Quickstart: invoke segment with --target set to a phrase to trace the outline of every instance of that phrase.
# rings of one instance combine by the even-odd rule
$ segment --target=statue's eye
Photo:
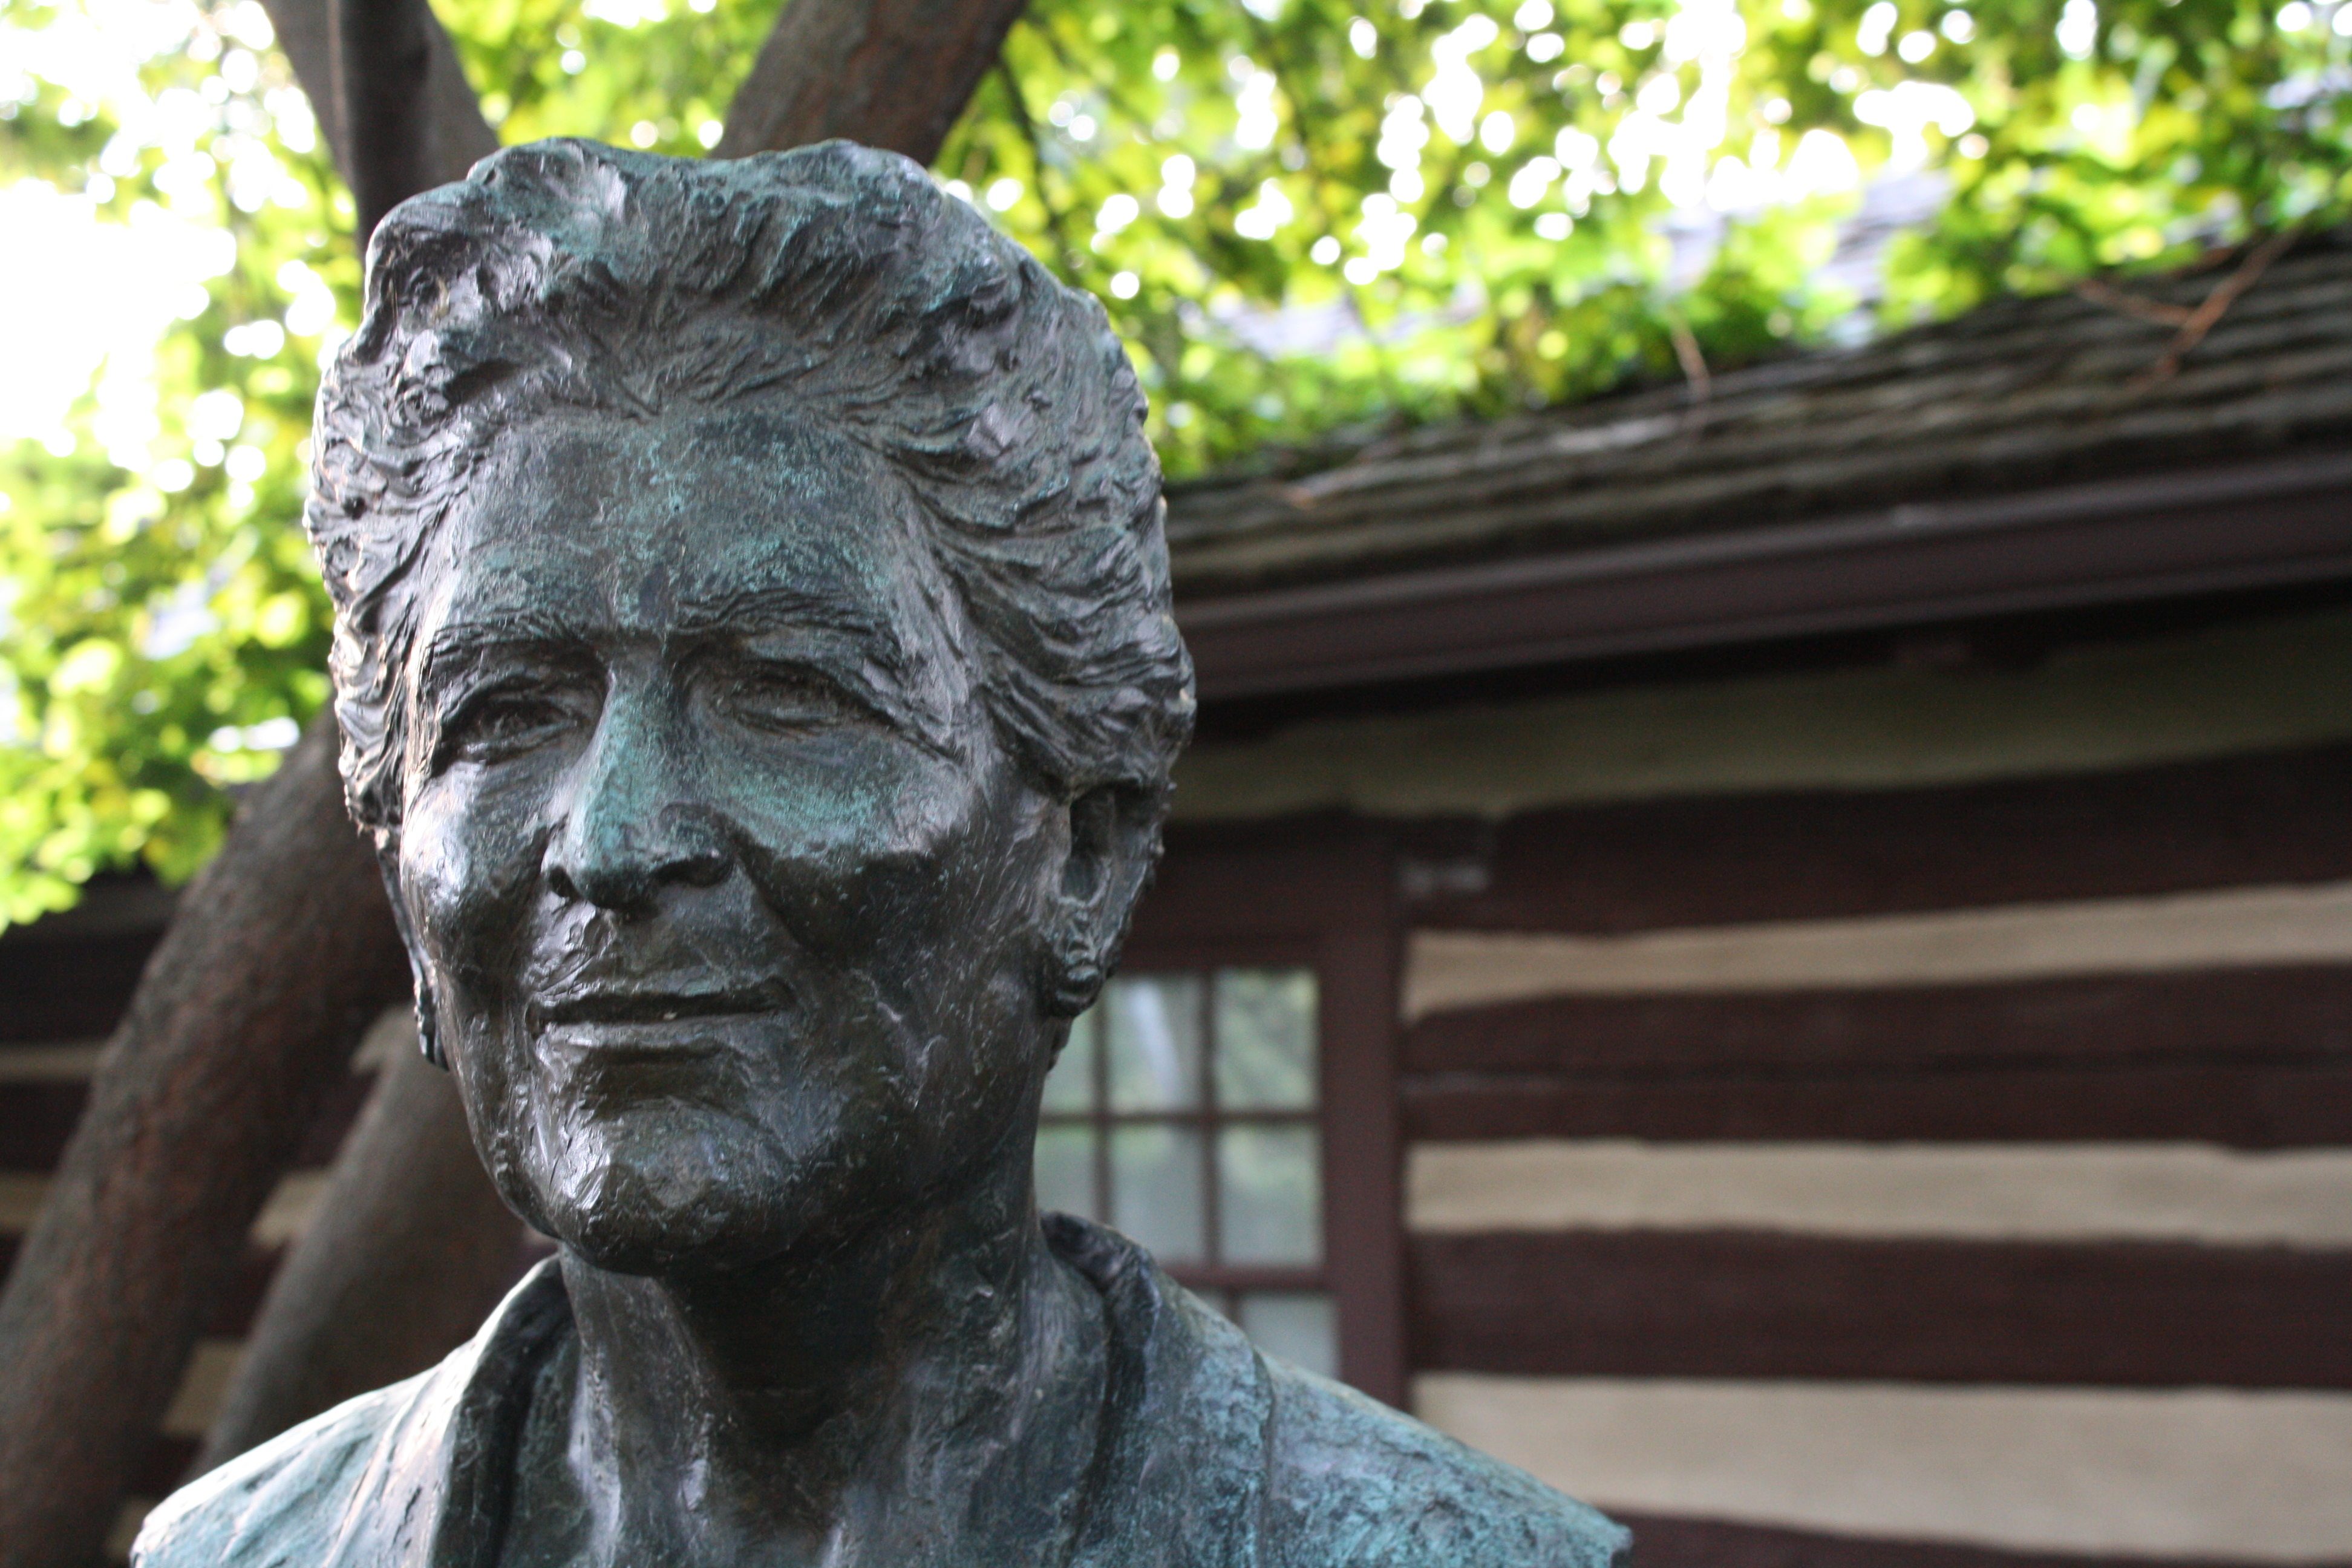
[[[833,725],[858,716],[861,710],[829,680],[807,671],[781,668],[754,668],[731,670],[722,682],[719,701],[730,716],[749,727],[776,732],[796,732]]]
[[[549,692],[525,688],[491,689],[470,698],[443,731],[440,750],[444,759],[464,757],[478,760],[494,760],[520,753],[551,742],[574,726],[576,717],[572,707]]]

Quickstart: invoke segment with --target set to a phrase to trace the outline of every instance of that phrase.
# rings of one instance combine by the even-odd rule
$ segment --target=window
[[[1040,1205],[1100,1220],[1145,1246],[1173,1276],[1234,1320],[1267,1351],[1325,1375],[1339,1375],[1338,1321],[1324,1268],[1323,1153],[1319,1110],[1316,976],[1310,968],[1221,967],[1129,975],[1112,982],[1097,1005],[1074,1024],[1069,1044],[1046,1084],[1036,1164]]]
[[[1105,1222],[1143,1242],[1173,1276],[1234,1319],[1270,1352],[1397,1405],[1406,1398],[1399,1105],[1396,1097],[1397,1001],[1393,856],[1385,837],[1365,824],[1331,820],[1260,825],[1171,825],[1155,883],[1140,902],[1118,976],[1074,1033],[1047,1085],[1037,1161],[1040,1203]]]

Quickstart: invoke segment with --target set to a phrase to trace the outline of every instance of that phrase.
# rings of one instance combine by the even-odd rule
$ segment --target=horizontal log
[[[1391,918],[1393,874],[1384,830],[1337,813],[1271,823],[1173,824],[1167,833],[1165,854],[1138,907],[1127,949],[1129,958],[1241,963],[1268,962],[1267,950],[1308,952],[1315,939],[1332,930],[1388,929]]]
[[[1401,1089],[1409,1137],[1443,1141],[1538,1137],[1850,1140],[2198,1140],[2242,1148],[2322,1146],[2352,1142],[2352,966],[2293,966],[1912,988],[1561,997],[1431,1014],[1403,1036]]]
[[[1451,1074],[1408,1078],[1402,1084],[1403,1122],[1409,1142],[1452,1142],[1540,1138],[1631,1138],[1664,1141],[2000,1142],[2191,1141],[2245,1150],[2330,1147],[2352,1142],[2352,1065],[2323,1067],[2132,1067],[2100,1070],[2021,1068],[1771,1078],[1723,1076],[1633,1082],[1559,1076]]]
[[[1419,831],[1417,853],[1447,873],[1408,881],[1414,924],[1429,928],[1618,932],[1695,925],[1918,911],[2021,902],[2121,897],[2232,886],[2331,881],[2352,877],[2352,746],[2333,746],[2069,776],[1928,788],[1864,791],[1822,790],[1670,800],[1527,813],[1494,827],[1434,823]]]
[[[140,1466],[130,1490],[133,1497],[159,1500],[167,1497],[185,1480],[197,1454],[200,1440],[190,1436],[159,1435],[153,1439]]]
[[[87,1100],[87,1083],[70,1082],[0,1082],[0,1172],[46,1172],[54,1168]]]
[[[1411,1350],[1416,1369],[1547,1376],[1819,1379],[2134,1386],[2352,1389],[2352,1339],[2342,1329],[2352,1304],[2352,1252],[2119,1242],[2066,1244],[1836,1239],[1751,1231],[1653,1231],[1421,1235],[1409,1238]]]
[[[2281,1568],[2339,1562],[2352,1552],[2352,1499],[2341,1480],[2352,1468],[2352,1396],[2338,1392],[1759,1380],[1555,1378],[1428,1372],[1413,1378],[1414,1410],[1436,1427],[1567,1492],[1622,1510],[1760,1522],[1856,1536],[1937,1539],[2021,1552],[2267,1563]]]
[[[2338,1066],[2352,1064],[2352,965],[2293,965],[1910,987],[1559,996],[1435,1013],[1413,1022],[1402,1037],[1401,1067],[1407,1074],[1478,1071],[1649,1078],[1675,1074],[1866,1068],[1884,1077],[1961,1067],[2220,1066]]]
[[[2352,1148],[2252,1153],[2192,1143],[1675,1142],[1614,1139],[1412,1144],[1406,1165],[1405,1229],[1430,1234],[1725,1231],[1878,1239],[2063,1243],[2130,1241],[2213,1247],[2352,1250]]]
[[[89,1098],[86,1082],[0,1082],[0,1172],[49,1171],[56,1166]],[[358,1114],[373,1079],[372,1074],[355,1073],[331,1090],[294,1162],[295,1169],[313,1169],[331,1164],[343,1136]]]
[[[2210,1559],[2158,1558],[2013,1551],[1963,1543],[1837,1534],[1731,1521],[1614,1511],[1612,1516],[1633,1531],[1637,1568],[2249,1568],[2246,1563]],[[2352,1558],[2337,1564],[2314,1563],[2309,1568],[2352,1568]]]
[[[1896,915],[1742,924],[1598,936],[1569,933],[1415,931],[1407,938],[1401,1013],[1409,1023],[1436,1013],[1575,994],[1632,996],[1991,985],[2090,976],[2165,975],[2227,969],[2352,965],[2352,880],[2305,886],[2241,888],[2158,897],[2007,906]]]
[[[101,1039],[113,1030],[162,933],[149,929],[87,936],[0,942],[0,1043]]]

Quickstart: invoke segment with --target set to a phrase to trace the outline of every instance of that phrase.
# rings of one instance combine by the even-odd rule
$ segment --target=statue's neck
[[[565,1448],[584,1518],[589,1561],[717,1565],[889,1563],[909,1568],[970,1562],[1051,1560],[1048,1542],[999,1539],[1003,1531],[1072,1514],[1100,1409],[1105,1333],[1099,1296],[1046,1247],[1034,1214],[1026,1161],[964,1188],[951,1204],[881,1221],[848,1245],[730,1274],[645,1278],[611,1274],[567,1253],[562,1261],[579,1337]]]

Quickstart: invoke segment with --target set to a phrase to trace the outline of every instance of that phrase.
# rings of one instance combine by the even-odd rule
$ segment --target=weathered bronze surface
[[[1073,1017],[1100,988],[1157,847],[1170,764],[1191,727],[1191,672],[1173,624],[1141,394],[1106,320],[907,161],[842,143],[731,163],[684,163],[556,142],[510,150],[389,215],[373,245],[366,318],[321,392],[310,527],[339,611],[333,669],[349,801],[374,838],[414,963],[426,1047],[455,1071],[476,1143],[509,1204],[562,1247],[439,1369],[342,1405],[203,1479],[150,1518],[140,1563],[639,1565],[1585,1565],[1609,1562],[1624,1535],[1596,1514],[1352,1393],[1264,1357],[1117,1235],[1034,1208],[1031,1164],[1040,1089]]]

